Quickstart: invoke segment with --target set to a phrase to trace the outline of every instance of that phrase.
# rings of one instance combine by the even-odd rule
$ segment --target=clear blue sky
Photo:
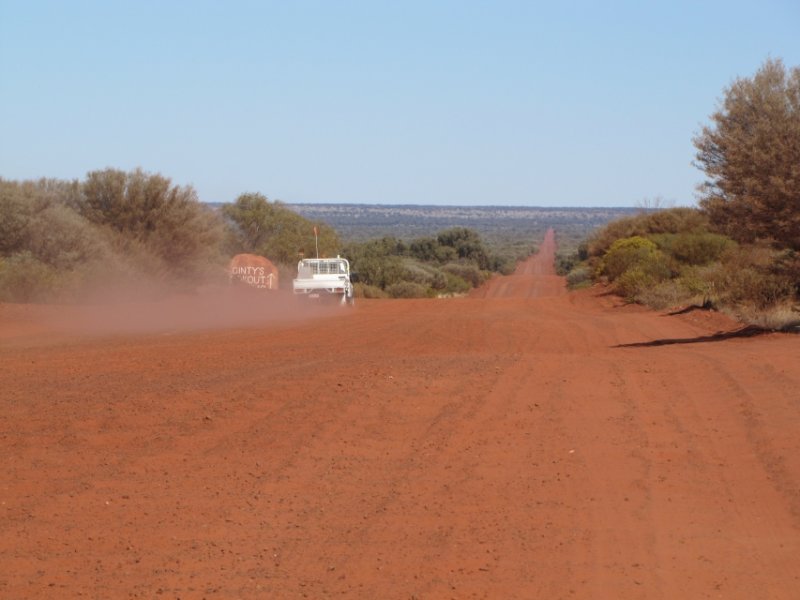
[[[619,2],[409,1],[74,1],[0,0],[0,176],[8,179],[83,178],[87,171],[109,167],[159,172],[181,185],[192,184],[203,201],[230,201],[245,190],[288,202],[578,206],[630,206],[657,195],[676,204],[691,204],[702,173],[690,165],[694,154],[691,138],[708,119],[732,78],[752,75],[767,57],[782,58],[788,66],[800,65],[800,0]]]

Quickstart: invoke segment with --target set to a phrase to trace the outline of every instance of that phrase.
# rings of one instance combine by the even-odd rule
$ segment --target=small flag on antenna
[[[314,226],[313,229],[314,235],[317,236],[318,234],[318,230],[317,226]]]

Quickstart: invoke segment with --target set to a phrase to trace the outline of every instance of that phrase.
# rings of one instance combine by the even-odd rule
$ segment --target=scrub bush
[[[473,286],[461,277],[449,272],[445,272],[446,282],[446,286],[443,291],[447,294],[458,295],[467,293]]]
[[[599,258],[605,255],[616,240],[637,236],[646,237],[657,234],[702,233],[708,231],[708,219],[702,212],[692,208],[681,207],[651,212],[647,212],[631,217],[624,218],[611,222],[593,235],[586,243],[586,253],[589,258]]]
[[[639,268],[640,274],[636,279],[640,279],[644,277],[651,277],[660,280],[669,276],[669,270],[667,266],[666,258],[658,249],[655,243],[640,236],[634,236],[615,241],[602,259],[601,268],[601,274],[606,276],[612,282],[618,279],[627,271],[635,268]]]
[[[475,264],[463,263],[450,263],[442,267],[442,270],[463,280],[473,287],[478,287],[488,279],[487,274],[479,269]]]
[[[569,272],[566,276],[567,284],[570,289],[576,289],[587,286],[591,283],[592,273],[591,269],[585,265],[578,265]]]
[[[718,260],[724,252],[735,244],[730,238],[722,235],[706,232],[684,232],[680,233],[665,233],[648,236],[657,246],[663,252],[682,264],[693,265],[705,265]]]
[[[409,281],[402,281],[390,285],[386,289],[387,294],[392,298],[403,298],[407,299],[414,298],[422,298],[430,296],[429,287]]]
[[[58,270],[40,261],[27,250],[4,259],[0,264],[0,300],[6,302],[32,302],[48,298],[59,291],[64,284]]]
[[[728,252],[720,262],[706,272],[706,279],[710,286],[715,304],[732,305],[748,305],[758,309],[766,309],[789,301],[795,296],[796,284],[788,274],[773,271],[777,252],[765,246],[744,246]]]

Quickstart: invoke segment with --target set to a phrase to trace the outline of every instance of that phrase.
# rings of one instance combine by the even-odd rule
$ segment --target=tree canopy
[[[766,61],[753,77],[736,79],[725,91],[721,104],[711,116],[712,123],[704,128],[693,140],[697,150],[695,164],[705,172],[708,179],[699,187],[702,207],[722,232],[740,241],[749,242],[760,238],[773,240],[780,246],[800,250],[800,68],[786,69],[780,59]]]
[[[223,215],[229,219],[235,230],[234,252],[249,252],[265,256],[276,262],[288,265],[294,264],[301,252],[308,258],[316,255],[314,228],[318,230],[319,256],[334,256],[340,252],[340,242],[335,230],[326,224],[312,222],[289,209],[279,202],[269,202],[266,196],[259,193],[246,193],[241,195],[231,204],[225,205],[222,209]]]
[[[220,247],[224,232],[223,222],[211,208],[199,202],[192,187],[173,186],[168,178],[138,170],[130,172],[108,169],[89,173],[83,182],[46,179],[19,182],[0,179],[0,300],[27,301],[39,299],[79,299],[99,288],[134,287],[156,289],[171,286],[182,288],[216,274],[222,262]]]

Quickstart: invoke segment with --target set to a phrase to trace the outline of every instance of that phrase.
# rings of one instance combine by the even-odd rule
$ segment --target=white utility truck
[[[293,291],[295,295],[317,299],[336,299],[342,304],[353,304],[354,296],[350,275],[350,266],[348,260],[337,256],[336,258],[304,258],[299,261],[297,277],[293,281]]]

